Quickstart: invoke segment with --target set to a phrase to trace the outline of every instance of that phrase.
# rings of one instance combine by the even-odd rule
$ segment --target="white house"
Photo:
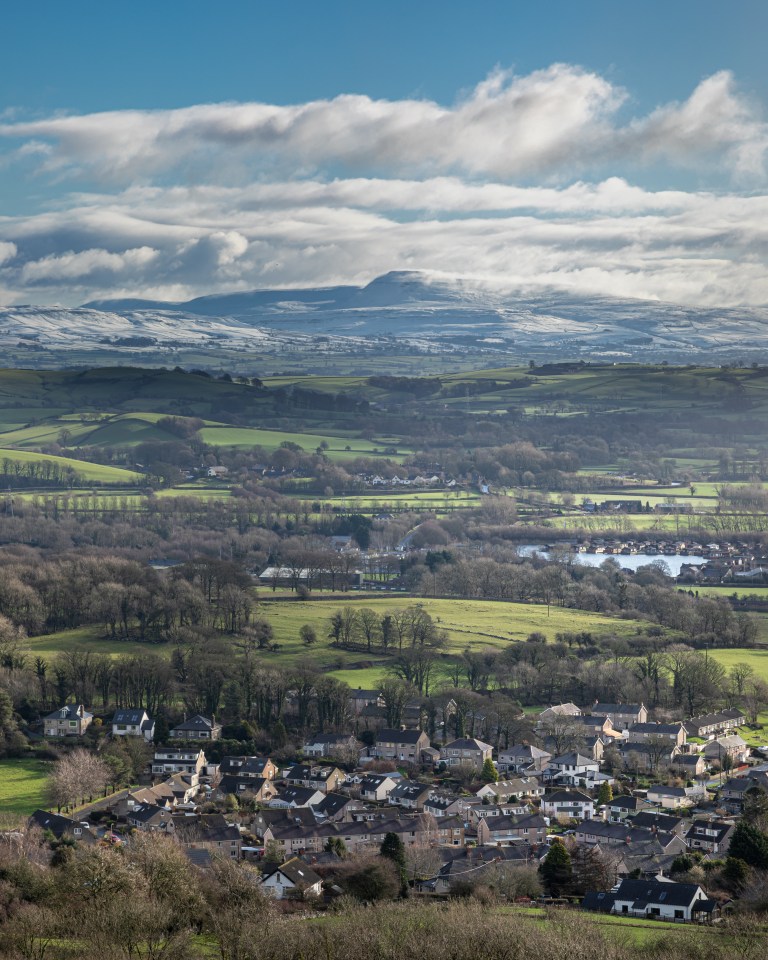
[[[154,737],[155,724],[145,710],[120,710],[115,713],[112,719],[112,736],[137,736],[149,741]]]
[[[561,790],[543,798],[541,804],[541,813],[546,816],[558,818],[562,817],[573,818],[580,820],[592,820],[595,813],[595,801],[587,795],[577,790]]]
[[[623,879],[613,895],[613,913],[632,916],[655,917],[659,919],[692,921],[699,915],[708,915],[712,909],[712,903],[698,884],[678,883],[660,880]]]
[[[302,898],[308,895],[317,897],[321,892],[322,881],[319,876],[299,858],[294,857],[279,865],[264,866],[262,873],[262,887],[268,894],[276,899],[282,899],[286,897]]]

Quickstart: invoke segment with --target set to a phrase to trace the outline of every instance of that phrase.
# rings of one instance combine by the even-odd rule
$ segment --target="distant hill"
[[[169,349],[197,348],[280,352],[284,348],[312,351],[331,342],[335,351],[369,348],[379,340],[382,353],[392,349],[393,339],[413,350],[434,353],[466,348],[532,357],[648,361],[768,361],[768,308],[736,309],[692,307],[652,301],[559,293],[528,296],[505,294],[470,280],[436,278],[419,272],[391,272],[362,287],[343,286],[309,289],[260,290],[208,296],[180,303],[131,299],[93,301],[77,308],[27,306],[0,308],[0,343],[24,348],[33,362],[35,350],[145,351],[159,354]]]

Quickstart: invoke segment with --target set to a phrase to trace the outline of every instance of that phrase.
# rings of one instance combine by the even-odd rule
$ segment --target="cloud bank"
[[[424,100],[379,101],[352,95],[288,106],[257,103],[200,105],[168,111],[121,111],[0,123],[0,162],[59,191],[45,209],[0,219],[0,299],[74,303],[93,298],[125,295],[183,299],[204,293],[260,287],[364,282],[390,269],[423,269],[474,277],[512,289],[563,289],[707,304],[768,303],[768,282],[765,278],[768,200],[763,193],[768,132],[757,107],[740,94],[732,74],[722,71],[702,81],[684,102],[662,104],[646,115],[633,116],[630,94],[596,74],[562,63],[522,77],[498,70],[450,107]],[[658,181],[695,184],[695,189],[657,189]]]

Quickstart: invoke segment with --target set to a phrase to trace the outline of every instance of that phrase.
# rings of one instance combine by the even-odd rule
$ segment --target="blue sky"
[[[388,269],[419,269],[523,288],[560,288],[703,303],[766,303],[765,105],[768,101],[768,5],[763,0],[515,3],[416,2],[356,3],[135,2],[130,4],[44,0],[3,10],[4,57],[0,77],[0,302],[81,302],[94,296],[145,295],[177,299],[217,290],[364,281]]]

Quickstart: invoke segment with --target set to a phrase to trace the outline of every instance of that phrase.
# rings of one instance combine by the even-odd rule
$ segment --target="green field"
[[[132,471],[112,466],[92,463],[68,457],[55,456],[22,450],[0,448],[0,461],[7,460],[17,463],[42,462],[49,461],[64,469],[70,469],[76,471],[80,477],[88,481],[107,484],[134,485],[143,479],[142,475]]]
[[[170,648],[166,645],[158,645],[133,641],[112,640],[104,637],[104,630],[98,626],[87,626],[44,635],[29,637],[24,643],[34,656],[49,658],[70,647],[84,648],[95,653],[102,653],[114,656],[125,654],[140,654],[155,653],[165,656],[170,656]]]
[[[45,788],[50,765],[34,759],[12,759],[10,760],[0,760],[0,815],[27,816],[37,809],[46,806]]]
[[[312,453],[323,443],[328,445],[324,453],[331,460],[348,460],[356,457],[383,456],[383,449],[393,447],[398,450],[398,454],[388,454],[388,458],[394,460],[402,460],[401,454],[409,452],[409,448],[403,448],[396,439],[383,439],[379,441],[334,435],[223,426],[205,426],[200,432],[204,441],[213,446],[227,446],[247,448],[261,447],[268,452],[272,452],[280,447],[283,442],[297,443],[305,452]]]

